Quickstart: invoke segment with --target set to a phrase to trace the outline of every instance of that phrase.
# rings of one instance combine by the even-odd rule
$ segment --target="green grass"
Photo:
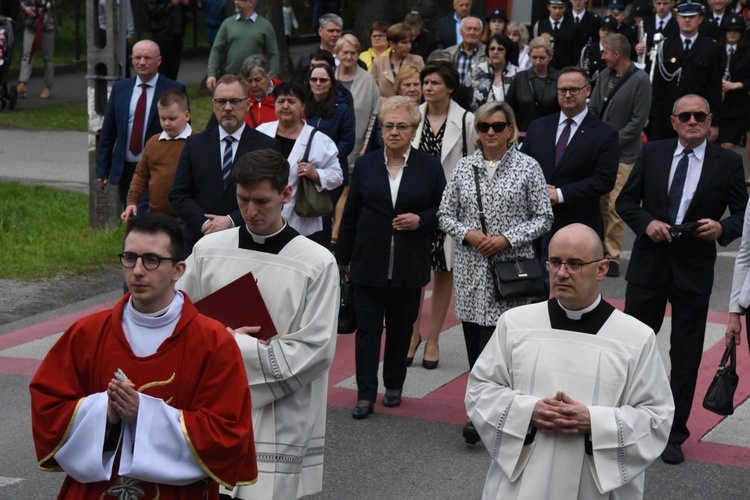
[[[124,232],[124,226],[108,230],[94,230],[89,228],[88,213],[88,199],[86,195],[61,191],[41,186],[28,186],[12,182],[0,184],[0,278],[26,279],[66,275],[76,275],[118,263],[116,255],[121,251]]]
[[[87,103],[83,102],[58,104],[29,109],[23,107],[23,101],[19,99],[15,110],[6,110],[0,114],[0,128],[12,128],[34,130],[80,131],[84,132],[88,130]]]

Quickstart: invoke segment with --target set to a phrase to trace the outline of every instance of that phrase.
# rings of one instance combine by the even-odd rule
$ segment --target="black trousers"
[[[463,321],[462,325],[470,369],[473,367],[479,356],[490,339],[496,327],[480,325],[476,323],[468,322]]]
[[[670,382],[675,404],[675,416],[668,443],[682,444],[690,435],[687,425],[693,401],[699,368],[702,357],[710,294],[693,294],[677,288],[671,278],[664,288],[654,289],[628,283],[626,291],[625,313],[632,315],[649,326],[657,333],[662,325],[667,301],[672,305],[672,323],[669,352],[671,365]]]
[[[398,390],[402,389],[407,373],[406,360],[410,342],[413,324],[417,318],[422,289],[364,286],[355,284],[356,307],[358,323],[355,340],[356,377],[358,389],[358,400],[376,401],[378,382],[377,376],[384,317],[386,328],[383,373],[385,389]]]

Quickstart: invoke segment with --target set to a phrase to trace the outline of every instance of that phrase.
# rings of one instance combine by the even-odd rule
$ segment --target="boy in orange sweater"
[[[175,216],[175,212],[168,200],[168,195],[187,136],[194,134],[189,122],[190,118],[189,106],[187,96],[178,90],[171,89],[164,92],[158,102],[158,113],[163,132],[151,137],[146,144],[132,180],[126,199],[126,207],[120,217],[124,222],[138,214],[138,203],[148,188],[149,195],[148,205],[149,210]]]

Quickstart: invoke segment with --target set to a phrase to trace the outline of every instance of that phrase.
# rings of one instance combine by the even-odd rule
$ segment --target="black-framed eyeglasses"
[[[562,265],[566,270],[570,274],[579,274],[582,270],[585,265],[601,262],[600,261],[604,259],[598,259],[588,262],[580,262],[576,261],[566,262],[557,259],[554,259],[546,261],[546,269],[551,272],[557,273]]]
[[[692,115],[696,122],[701,123],[705,122],[708,116],[706,112],[698,111],[696,112],[682,112],[675,115],[681,123],[688,123]]]
[[[506,122],[502,122],[498,121],[498,122],[489,123],[485,122],[478,122],[476,126],[478,131],[481,133],[487,133],[491,129],[496,133],[501,133],[510,125]]]
[[[330,79],[328,78],[324,78],[312,77],[308,80],[312,83],[319,84],[324,84],[330,82]]]
[[[387,132],[392,132],[394,129],[401,133],[408,131],[412,126],[408,124],[401,123],[397,124],[389,123],[385,123],[382,128]]]
[[[246,101],[246,99],[237,98],[227,99],[217,98],[213,99],[214,104],[220,107],[224,108],[228,102],[233,107],[238,107],[242,103]]]
[[[563,96],[567,94],[569,92],[572,96],[576,96],[577,95],[584,89],[590,85],[588,84],[587,84],[580,87],[558,88],[557,91],[558,95]]]
[[[175,262],[180,262],[181,259],[169,257],[162,257],[158,255],[150,253],[144,254],[138,254],[134,252],[123,252],[118,255],[121,264],[124,268],[131,269],[136,266],[138,258],[141,258],[143,267],[147,270],[156,270],[160,265],[161,261],[165,260]]]

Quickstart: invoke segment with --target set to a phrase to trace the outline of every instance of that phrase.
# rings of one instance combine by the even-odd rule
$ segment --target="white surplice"
[[[187,271],[176,286],[196,301],[214,292],[248,272],[252,272],[278,333],[266,346],[249,335],[237,334],[236,338],[244,360],[251,391],[253,427],[255,437],[259,477],[255,484],[221,491],[241,499],[292,499],[322,491],[328,371],[334,358],[339,300],[339,273],[335,260],[329,251],[303,236],[295,236],[276,254],[239,248],[239,233],[245,227],[226,230],[204,236],[196,245],[187,261]]]
[[[643,497],[644,471],[663,451],[670,431],[674,410],[672,395],[653,331],[632,317],[615,310],[596,335],[552,329],[546,302],[511,309],[501,316],[494,334],[477,361],[469,377],[465,401],[467,411],[492,458],[482,498],[507,500],[522,499],[638,499]],[[531,444],[523,444],[530,429],[532,412],[537,401],[555,395],[557,391],[564,391],[573,399],[588,406],[590,412],[592,455],[585,453],[585,436],[536,432]]]

